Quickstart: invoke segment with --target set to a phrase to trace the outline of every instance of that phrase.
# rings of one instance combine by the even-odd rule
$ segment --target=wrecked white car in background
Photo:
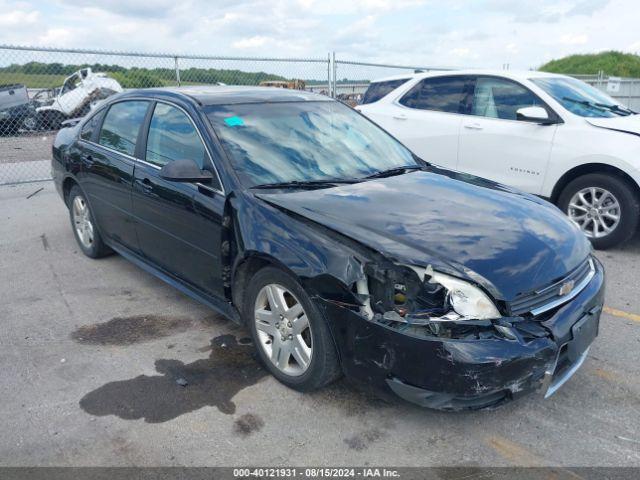
[[[92,109],[99,101],[123,90],[118,81],[109,77],[104,73],[95,73],[89,68],[84,68],[67,77],[61,87],[42,91],[35,95],[32,101],[35,105],[35,115],[25,119],[24,126],[30,130],[58,130],[64,121],[70,118],[82,117]]]

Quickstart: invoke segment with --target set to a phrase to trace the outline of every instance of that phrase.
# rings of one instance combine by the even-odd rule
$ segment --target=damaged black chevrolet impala
[[[415,156],[383,130],[343,104],[315,94],[286,90],[244,87],[131,91],[112,97],[80,122],[59,132],[53,148],[53,173],[57,188],[68,208],[73,232],[82,251],[93,258],[116,252],[250,330],[260,362],[283,384],[302,391],[317,389],[345,374],[425,407],[453,410],[490,407],[532,391],[551,396],[581,365],[597,333],[604,292],[604,273],[584,235],[555,207],[535,197],[483,179],[439,168]]]

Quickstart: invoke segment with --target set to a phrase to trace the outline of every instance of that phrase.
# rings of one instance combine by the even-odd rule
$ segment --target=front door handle
[[[464,127],[464,128],[472,130],[481,130],[484,128],[478,123],[473,123],[469,124],[465,124]]]
[[[398,115],[393,115],[393,118],[397,120],[407,120],[407,116],[404,114],[396,114]]]
[[[82,155],[81,158],[82,162],[88,166],[89,167],[93,165],[94,161],[93,156],[89,154],[87,155]]]

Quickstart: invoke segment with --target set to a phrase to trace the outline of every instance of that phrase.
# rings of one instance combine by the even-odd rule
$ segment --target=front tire
[[[563,190],[558,200],[558,207],[568,215],[570,219],[580,227],[596,249],[607,249],[628,241],[633,236],[637,229],[640,216],[640,202],[636,193],[631,185],[623,179],[610,174],[592,173],[577,178],[570,182]]]
[[[243,311],[261,362],[266,369],[283,384],[298,391],[310,391],[323,387],[340,377],[341,370],[336,349],[326,321],[296,279],[283,271],[273,267],[266,267],[258,272],[251,280],[244,302]]]
[[[70,219],[74,235],[79,246],[85,255],[91,258],[100,258],[112,253],[111,249],[105,245],[96,227],[96,224],[85,195],[77,185],[71,188],[68,200]]]

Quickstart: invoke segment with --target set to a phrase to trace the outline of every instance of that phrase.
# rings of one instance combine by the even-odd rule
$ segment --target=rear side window
[[[189,159],[195,161],[201,169],[205,166],[206,151],[202,141],[188,116],[178,108],[158,102],[155,107],[152,119],[149,128],[146,151],[146,161],[162,167],[173,160]]]
[[[467,113],[468,84],[469,80],[466,76],[445,76],[424,79],[412,88],[400,101],[401,104],[411,108],[452,113]]]
[[[543,102],[534,94],[522,85],[506,79],[490,77],[479,77],[476,81],[471,114],[485,117],[512,120],[517,120],[517,110],[524,107],[539,106],[544,107]]]
[[[128,155],[133,156],[135,151],[138,134],[144,120],[148,106],[148,101],[126,101],[113,104],[107,113],[101,129],[98,143],[104,146]]]
[[[365,93],[361,101],[361,104],[367,104],[375,102],[379,100],[394,90],[408,81],[410,79],[406,78],[404,79],[400,79],[388,81],[371,83]]]
[[[84,125],[81,130],[80,137],[85,140],[90,141],[92,140],[94,132],[98,126],[100,118],[102,117],[102,113],[98,113],[89,119]]]

